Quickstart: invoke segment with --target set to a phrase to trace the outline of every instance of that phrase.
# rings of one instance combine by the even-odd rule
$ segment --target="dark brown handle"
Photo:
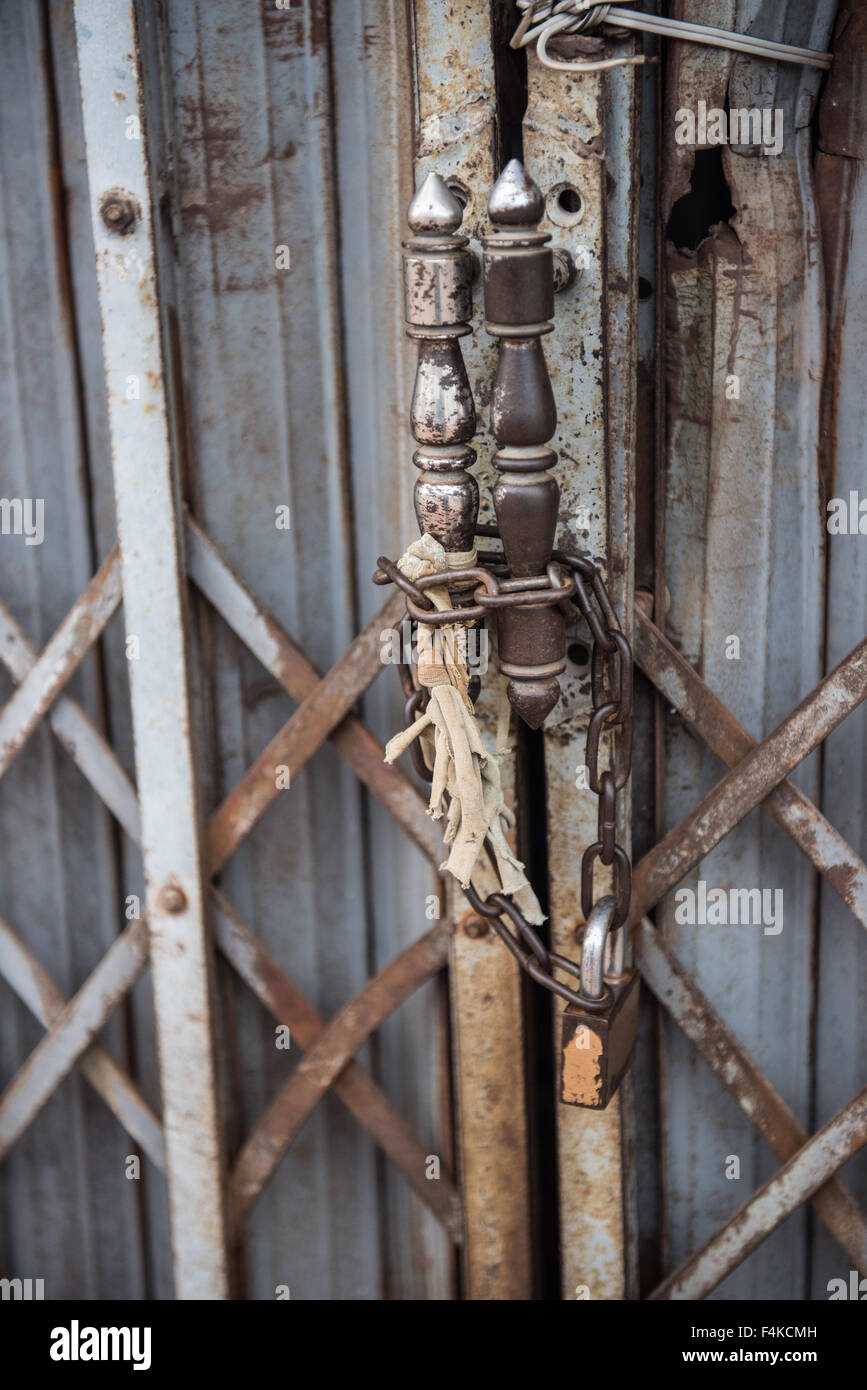
[[[486,330],[499,339],[499,358],[492,391],[491,427],[499,449],[492,460],[501,474],[493,490],[494,507],[507,562],[514,578],[543,575],[553,554],[560,488],[548,469],[557,463],[557,454],[545,444],[556,432],[556,407],[540,338],[553,329],[554,283],[550,237],[537,229],[545,208],[541,193],[518,160],[511,160],[493,188],[487,209],[494,231],[483,240]],[[561,611],[550,604],[509,609],[501,612],[498,623],[500,670],[509,677],[508,698],[521,717],[533,728],[539,727],[560,697],[557,675],[565,669],[565,628]]]

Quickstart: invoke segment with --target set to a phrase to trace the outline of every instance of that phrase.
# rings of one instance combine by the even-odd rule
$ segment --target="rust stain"
[[[329,13],[330,8],[328,0],[308,0],[309,30],[311,52],[315,54],[321,49],[327,50],[330,42]]]
[[[824,868],[824,873],[829,883],[839,895],[849,906],[853,906],[854,891],[858,881],[858,872],[854,865],[848,864],[834,864]]]
[[[272,678],[267,677],[260,680],[248,682],[244,687],[242,696],[245,709],[255,710],[265,701],[282,693],[279,684]]]
[[[226,230],[239,223],[239,215],[264,202],[266,191],[262,182],[232,189],[222,186],[216,190],[209,190],[204,197],[181,201],[181,215],[185,230],[189,230],[201,217],[206,220],[214,231]]]
[[[578,1028],[572,1036],[564,1042],[562,1050],[562,1085],[561,1098],[564,1103],[576,1105],[593,1105],[601,1089],[603,1046],[602,1039],[588,1028]],[[584,1041],[588,1046],[579,1046]]]
[[[867,0],[845,0],[839,10],[832,44],[833,62],[827,78],[819,109],[818,132],[818,149],[824,153],[862,159],[867,155],[867,104],[863,99],[863,83],[864,65],[867,58]]]

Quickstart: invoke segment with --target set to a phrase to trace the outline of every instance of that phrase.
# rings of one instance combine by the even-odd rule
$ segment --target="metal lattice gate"
[[[13,686],[0,713],[0,772],[4,775],[48,727],[142,859],[144,894],[114,869],[123,928],[100,926],[105,951],[73,956],[69,990],[53,979],[51,943],[9,866],[0,940],[2,976],[45,1033],[21,1054],[0,1100],[0,1152],[11,1155],[77,1069],[166,1182],[174,1296],[222,1298],[243,1288],[263,1237],[254,1212],[307,1122],[333,1092],[407,1185],[397,1188],[369,1152],[348,1148],[332,1110],[324,1139],[357,1156],[361,1182],[385,1194],[389,1279],[357,1257],[362,1294],[452,1295],[451,1248],[462,1250],[462,1289],[469,1298],[531,1298],[538,1287],[538,1230],[556,1220],[563,1296],[704,1298],[808,1201],[849,1265],[867,1273],[867,1220],[837,1172],[867,1140],[867,1091],[811,1088],[822,1124],[803,1123],[812,1054],[831,1045],[822,997],[793,990],[793,1015],[768,1011],[794,1067],[781,1094],[751,1054],[781,1058],[751,1019],[775,988],[755,940],[742,943],[730,972],[716,946],[706,956],[676,927],[670,892],[726,841],[732,882],[767,862],[783,866],[807,904],[821,875],[821,912],[799,914],[798,972],[842,949],[827,888],[867,927],[867,865],[817,807],[819,771],[807,788],[788,779],[829,738],[823,804],[847,807],[834,783],[861,734],[867,671],[862,585],[850,603],[833,549],[825,604],[823,483],[840,495],[858,480],[851,381],[858,334],[842,307],[860,282],[850,239],[862,186],[858,132],[834,124],[833,110],[852,105],[852,69],[841,63],[824,95],[816,198],[809,157],[816,74],[780,77],[775,97],[796,132],[777,164],[728,149],[724,167],[738,219],[692,253],[653,244],[659,222],[689,190],[691,152],[651,141],[703,93],[753,93],[758,65],[726,54],[669,55],[664,104],[651,69],[626,67],[573,80],[528,58],[525,112],[515,114],[524,76],[502,54],[510,7],[414,0],[407,31],[400,6],[257,8],[265,75],[281,96],[280,62],[302,80],[298,108],[274,113],[247,147],[243,86],[215,96],[245,37],[225,7],[169,6],[168,16],[77,0],[75,39],[96,278],[62,267],[54,288],[78,319],[63,374],[82,428],[64,468],[110,447],[119,541],[41,647],[19,618],[33,603],[2,603],[0,657]],[[600,557],[646,678],[647,756],[634,815],[638,853],[631,913],[636,964],[668,1017],[657,1039],[646,1009],[643,1061],[604,1114],[559,1108],[550,1146],[560,1193],[554,1214],[537,1212],[540,1169],[526,1114],[545,1115],[519,1039],[526,1002],[513,962],[456,897],[433,926],[419,927],[442,847],[420,791],[381,755],[394,699],[377,691],[382,631],[400,622],[402,600],[371,612],[368,557],[411,534],[404,504],[384,503],[374,466],[400,496],[409,452],[403,426],[411,374],[397,345],[396,256],[410,175],[406,131],[413,94],[416,177],[435,167],[463,195],[466,231],[477,242],[492,181],[516,141],[548,200],[547,227],[581,272],[559,303],[548,358],[559,410],[563,532]],[[590,709],[585,634],[576,631],[563,698],[534,754],[545,772],[551,944],[574,952],[580,848],[595,836],[595,796],[576,787]],[[731,1185],[709,1203],[724,1214],[692,1241],[674,1176],[686,1136],[677,1091],[715,1111],[720,1093],[684,1070],[675,1025],[781,1164],[732,1215]],[[288,934],[310,941],[320,897],[315,885],[302,914],[262,904],[259,864],[235,872],[231,863],[274,802],[284,806],[329,740],[335,753],[318,799],[273,831],[264,866],[287,854],[298,872],[365,882],[370,911],[351,950],[331,923],[320,970],[286,968]],[[261,483],[275,441],[256,432],[258,322],[304,287],[272,289],[280,249],[327,288],[312,310],[301,303],[304,345],[287,326],[297,420],[311,392],[322,418],[286,426],[286,459]],[[325,548],[350,597],[316,579],[297,601],[299,629],[315,630],[325,606],[337,660],[316,634],[309,654],[224,556],[243,531],[274,560],[275,509],[293,513],[292,586]],[[49,4],[34,29],[24,7],[5,18],[17,53],[50,51],[47,147],[62,163],[74,38],[67,18]],[[256,1028],[286,1029],[304,1059],[282,1074],[262,1067],[252,1117],[237,1036],[244,1034],[232,971],[257,1001]],[[159,1104],[143,1090],[129,1036],[99,1039],[150,966],[158,1050]],[[296,707],[266,738],[227,688],[243,647]],[[449,979],[454,1105],[439,1106],[448,1073],[437,993],[402,1035],[388,1034],[392,1014],[443,973]],[[809,21],[781,5],[775,37],[826,47],[836,8],[827,3]],[[739,630],[763,651],[770,673],[745,680],[718,658],[720,640]],[[813,866],[803,875],[779,839],[756,861],[745,819],[760,805]],[[711,1],[679,7],[701,21],[747,28],[761,6]],[[122,603],[123,659],[94,679],[86,665]],[[306,199],[299,235],[281,231],[303,138]],[[641,1160],[655,1143],[670,1149],[662,1198],[641,1189]],[[484,401],[493,348],[478,330],[466,355],[477,400]],[[525,817],[540,808],[518,747],[506,784]],[[277,214],[266,249],[246,245],[246,212],[262,203]],[[130,747],[118,670],[128,672],[136,779],[112,745],[112,724]],[[151,1249],[128,1289],[168,1286],[164,1257]],[[128,864],[103,826],[77,853]],[[827,356],[817,228],[825,233],[832,350]],[[95,381],[94,351],[104,358],[106,408],[84,401],[81,384]],[[107,524],[80,518],[75,574]],[[666,1249],[663,1279],[638,1247],[647,1225]],[[436,1058],[419,1105],[399,1055],[421,1070]],[[838,47],[860,42],[864,11],[851,5]],[[590,37],[559,41],[565,57],[613,49]],[[833,207],[843,158],[853,187],[847,215]],[[322,486],[303,462],[308,427],[319,443]],[[221,413],[220,381],[229,381],[244,432]],[[330,197],[334,182],[355,223],[351,246]],[[647,1121],[657,1086],[666,1100],[668,1132]],[[656,834],[639,829],[655,772]],[[233,294],[247,358],[232,362]],[[309,1150],[297,1171],[302,1203],[318,1157]],[[732,376],[747,384],[735,410],[718,386]],[[7,1243],[6,1261],[41,1245],[22,1233]],[[64,240],[84,226],[81,206],[57,223]],[[95,1254],[90,1296],[105,1296],[108,1275]],[[360,921],[343,880],[335,916]],[[758,251],[771,212],[777,218],[775,253]],[[824,613],[834,668],[820,680]],[[776,588],[794,572],[797,598],[787,610]],[[722,779],[697,749],[699,740],[730,770]],[[315,340],[317,382],[298,364]],[[352,128],[365,109],[382,140]],[[758,523],[732,529],[753,497]],[[383,395],[365,389],[377,354]],[[211,360],[220,333],[229,343],[227,362]],[[202,770],[209,739],[221,777]],[[232,719],[234,744],[219,745],[219,725]],[[639,40],[625,35],[612,51],[635,54]],[[363,1051],[383,1029],[383,1053]]]

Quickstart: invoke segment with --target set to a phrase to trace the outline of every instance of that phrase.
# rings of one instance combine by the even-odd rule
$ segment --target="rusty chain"
[[[374,580],[380,584],[395,582],[407,597],[407,611],[413,620],[440,627],[444,623],[465,623],[484,618],[487,609],[507,603],[556,603],[573,617],[576,609],[586,622],[592,638],[591,685],[593,711],[588,730],[585,756],[588,786],[598,797],[597,840],[583,851],[581,870],[581,909],[586,922],[595,906],[593,879],[596,860],[613,871],[614,912],[609,930],[613,933],[627,921],[631,892],[631,864],[628,854],[616,841],[618,794],[627,784],[631,770],[633,735],[633,666],[631,649],[623,633],[598,567],[586,556],[555,550],[545,575],[517,581],[498,578],[489,570],[476,567],[448,572],[447,585],[474,580],[478,585],[465,605],[435,612],[423,590],[445,581],[441,573],[412,582],[388,558],[380,557]],[[592,1012],[605,1010],[610,999],[607,985],[600,1000],[590,999],[554,977],[553,966],[580,978],[580,965],[549,949],[509,895],[495,891],[484,900],[472,885],[462,890],[473,909],[488,922],[524,971],[539,984],[567,1001]],[[408,666],[402,665],[401,676],[405,692],[405,723],[408,728],[423,707],[427,692],[414,687]],[[599,755],[603,732],[618,738],[610,756],[610,767],[599,770]],[[415,769],[424,781],[433,779],[417,743],[409,745]],[[489,840],[484,843],[490,859],[494,856]],[[496,535],[494,528],[485,526],[483,534]],[[504,916],[512,922],[517,935],[503,921]],[[570,572],[565,581],[558,567]]]
[[[631,863],[624,849],[616,843],[618,794],[627,784],[631,771],[633,736],[633,666],[630,646],[622,632],[599,570],[587,557],[555,552],[555,559],[571,569],[576,583],[578,606],[590,629],[594,642],[591,661],[591,685],[593,712],[588,729],[585,757],[589,787],[598,797],[597,841],[584,851],[581,869],[581,903],[583,916],[587,919],[594,905],[593,875],[596,858],[604,866],[613,868],[615,908],[610,930],[617,930],[627,920],[631,890]],[[611,751],[611,768],[599,770],[599,750],[603,730],[610,735],[619,727],[619,748]],[[594,599],[599,611],[594,611]]]

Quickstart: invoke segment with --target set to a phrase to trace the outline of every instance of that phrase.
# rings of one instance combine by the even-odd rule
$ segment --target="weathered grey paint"
[[[867,342],[867,137],[864,103],[854,96],[867,41],[867,6],[842,4],[835,48],[839,61],[823,92],[820,105],[816,174],[821,219],[828,305],[829,357],[825,393],[823,461],[826,499],[848,499],[853,489],[862,501],[867,495],[867,402],[863,388],[863,365]],[[815,1125],[823,1124],[861,1086],[867,1043],[867,940],[832,890],[823,884],[820,891],[821,914],[817,964]],[[822,794],[825,814],[863,856],[867,845],[864,788],[867,772],[867,712],[862,708],[828,739],[824,755]],[[828,535],[828,603],[825,664],[827,670],[840,658],[852,633],[867,630],[867,559],[864,534]],[[825,1299],[830,1279],[849,1277],[845,1259],[819,1224],[815,1224],[810,1297]],[[863,1204],[867,1197],[867,1157],[862,1153],[842,1170],[846,1183]]]
[[[46,498],[45,542],[28,548],[17,536],[0,536],[0,587],[5,603],[41,650],[114,542],[93,544],[83,434],[85,411],[77,377],[75,275],[67,273],[67,229],[79,211],[64,201],[62,175],[72,139],[69,125],[57,124],[54,103],[66,114],[65,96],[78,87],[72,47],[53,61],[41,7],[15,3],[2,7],[0,46],[0,173],[3,216],[0,259],[2,495]],[[45,1278],[45,1297],[142,1297],[146,1287],[138,1208],[140,1189],[124,1177],[125,1158],[135,1147],[102,1102],[77,1074],[66,1080],[3,1164],[1,1259],[4,1275]],[[79,987],[112,942],[122,921],[122,885],[118,877],[110,818],[46,727],[39,727],[0,784],[1,891],[3,915],[68,997]],[[35,1047],[44,1031],[2,982],[0,1040],[4,1084]],[[89,656],[69,687],[99,725],[105,717],[96,662]],[[127,1043],[121,1017],[114,1018],[103,1037],[116,1058],[127,1060]],[[95,287],[89,231],[77,243],[92,292]],[[3,672],[0,696],[5,702],[14,686]]]
[[[673,144],[674,112],[678,107],[721,106],[727,89],[732,107],[766,103],[784,109],[785,144],[777,158],[723,148],[723,166],[737,215],[731,226],[718,227],[693,254],[667,249],[668,435],[665,572],[671,603],[665,627],[676,644],[752,734],[761,738],[814,686],[821,673],[824,565],[819,493],[819,386],[824,358],[823,294],[806,118],[819,75],[795,69],[785,73],[720,52],[683,47],[674,57],[664,128],[664,217],[688,187],[691,152]],[[784,888],[784,928],[779,936],[764,935],[762,928],[678,925],[671,896],[659,916],[669,943],[804,1123],[810,1115],[813,906],[814,878],[807,860],[768,818],[754,812],[684,882],[702,879],[711,887]],[[665,1270],[680,1264],[772,1171],[776,1163],[671,1023],[666,1023],[664,1056]],[[807,1279],[806,1217],[799,1212],[715,1292],[719,1298],[801,1298]],[[678,821],[720,777],[720,765],[672,720],[666,740],[665,830]],[[683,16],[799,41],[804,17],[798,7],[720,2],[683,5]],[[811,37],[824,49],[834,5],[818,5]],[[794,780],[813,797],[818,791],[816,760],[799,767]],[[726,638],[740,637],[740,660],[726,657]],[[740,377],[740,398],[727,399],[726,382],[733,375]],[[729,1155],[740,1160],[740,1180],[725,1177]]]
[[[172,0],[162,11],[145,4],[142,42],[150,72],[154,155],[163,207],[164,307],[179,326],[171,390],[184,393],[189,426],[181,456],[185,496],[227,557],[323,669],[382,600],[367,580],[378,552],[395,553],[414,532],[407,416],[413,369],[402,340],[398,250],[412,178],[410,59],[403,4],[368,0],[291,8]],[[697,255],[669,265],[669,285],[684,332],[672,336],[667,530],[668,634],[755,736],[764,735],[820,676],[867,627],[863,557],[855,537],[828,538],[828,624],[824,631],[818,410],[825,329],[808,119],[817,76],[685,48],[673,75],[684,91],[712,102],[731,70],[731,100],[782,105],[788,137],[778,161],[726,151],[723,161],[742,219]],[[43,547],[0,536],[0,597],[40,650],[114,544],[116,531],[71,6],[51,0],[44,9],[11,0],[0,12],[0,258],[0,418],[5,428],[0,494],[57,498]],[[679,954],[811,1132],[862,1085],[863,934],[834,893],[821,888],[813,920],[814,878],[803,856],[758,812],[701,867],[714,883],[785,885],[787,919],[782,938],[674,926],[670,909],[659,916]],[[425,926],[424,897],[435,889],[428,865],[326,747],[224,872],[222,888],[326,1015]],[[47,1297],[170,1297],[172,1286],[164,1178],[147,1159],[140,1185],[123,1177],[133,1144],[89,1084],[71,1074],[3,1163],[1,1272],[46,1278]],[[247,1294],[270,1299],[281,1282],[298,1298],[451,1297],[452,1255],[441,1231],[351,1118],[331,1100],[317,1110],[256,1207],[247,1256]],[[0,784],[0,913],[67,997],[78,989],[120,930],[125,895],[142,892],[140,860],[46,726],[37,729]],[[691,1253],[777,1164],[671,1023],[667,1022],[661,1107],[666,1183],[662,1199],[666,1273]],[[206,809],[212,809],[292,709],[289,700],[205,604],[195,601],[197,708]],[[851,166],[851,243],[835,264],[840,357],[833,413],[837,452],[825,458],[829,495],[863,487],[863,188],[861,146],[850,136],[819,149]],[[431,984],[397,1014],[363,1055],[433,1153],[448,1151],[441,987]],[[239,981],[221,969],[225,1027],[222,1074],[235,1150],[298,1055],[275,1051],[272,1021]],[[805,1215],[795,1214],[720,1287],[720,1297],[825,1297],[844,1257],[818,1224],[808,1268]],[[863,710],[829,739],[822,779],[811,763],[799,781],[863,855]],[[132,771],[132,736],[120,618],[68,687]],[[834,7],[711,0],[679,6],[681,14],[825,48]],[[148,972],[100,1039],[161,1111]],[[724,770],[671,720],[667,742],[666,827],[688,811]],[[0,981],[3,1084],[36,1046],[43,1030]],[[401,718],[396,683],[386,671],[364,700],[366,720],[384,738]],[[747,282],[758,318],[734,320],[739,243],[754,257]],[[563,374],[568,409],[603,398],[603,378]],[[737,421],[718,389],[732,343],[743,386]],[[743,638],[740,664],[724,660],[721,630]],[[864,1200],[864,1158],[842,1175]],[[569,1183],[600,1156],[575,1149]],[[292,531],[275,530],[273,508],[292,504]],[[550,76],[551,100],[566,105],[567,76]],[[740,1182],[721,1176],[727,1153],[741,1156]],[[579,912],[571,886],[557,906],[560,921]],[[607,80],[614,116],[629,81]],[[580,432],[589,447],[600,422],[593,406]],[[594,553],[604,546],[599,507],[590,522]],[[291,270],[275,269],[276,245],[290,246]],[[563,844],[585,831],[564,811]],[[748,545],[749,604],[736,544]],[[812,933],[818,932],[818,982],[809,973]],[[816,1056],[806,1022],[816,1007]],[[14,686],[0,673],[0,699]]]

